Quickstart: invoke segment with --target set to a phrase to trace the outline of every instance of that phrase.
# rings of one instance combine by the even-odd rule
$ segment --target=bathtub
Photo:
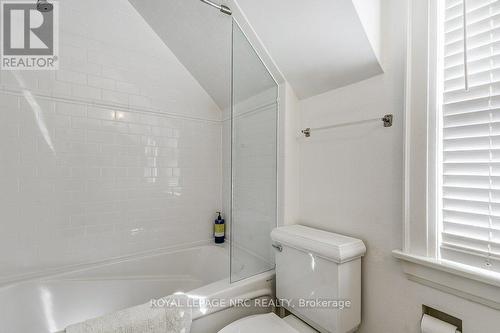
[[[233,284],[229,283],[229,253],[227,246],[203,245],[194,247],[170,249],[152,254],[132,257],[90,266],[67,272],[12,284],[0,288],[0,333],[52,333],[62,331],[69,325],[142,303],[177,292],[183,292],[196,297],[224,299],[272,299],[273,295],[274,271],[269,271]],[[193,320],[192,333],[214,333],[229,323],[245,316],[272,311],[271,307],[228,307],[226,304],[220,306],[193,310]]]

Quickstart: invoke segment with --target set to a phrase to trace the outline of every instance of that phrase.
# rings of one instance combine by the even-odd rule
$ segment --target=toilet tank
[[[325,333],[343,333],[356,331],[361,322],[361,257],[366,253],[366,247],[361,240],[300,225],[293,225],[274,229],[271,234],[276,253],[276,295],[282,306],[320,332]]]

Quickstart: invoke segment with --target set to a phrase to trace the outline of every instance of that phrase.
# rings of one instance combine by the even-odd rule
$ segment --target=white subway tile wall
[[[61,36],[60,71],[0,72],[0,280],[71,265],[93,262],[173,245],[211,239],[213,213],[222,207],[221,170],[221,112],[213,101],[126,0],[88,1],[65,0],[60,3]]]

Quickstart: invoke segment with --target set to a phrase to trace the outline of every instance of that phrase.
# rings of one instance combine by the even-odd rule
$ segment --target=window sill
[[[490,307],[495,309],[500,310],[500,274],[483,270],[477,269],[447,261],[409,254],[398,250],[393,250],[393,256],[402,261],[403,269],[409,280],[443,291]]]

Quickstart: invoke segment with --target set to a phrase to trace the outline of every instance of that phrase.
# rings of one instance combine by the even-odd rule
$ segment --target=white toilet
[[[222,329],[219,333],[309,333],[313,332],[330,333],[342,333],[355,332],[361,323],[361,257],[366,253],[366,248],[363,242],[357,239],[298,225],[279,227],[271,232],[271,236],[276,252],[276,296],[281,303],[292,314],[282,319],[272,313],[247,317],[234,322]]]

